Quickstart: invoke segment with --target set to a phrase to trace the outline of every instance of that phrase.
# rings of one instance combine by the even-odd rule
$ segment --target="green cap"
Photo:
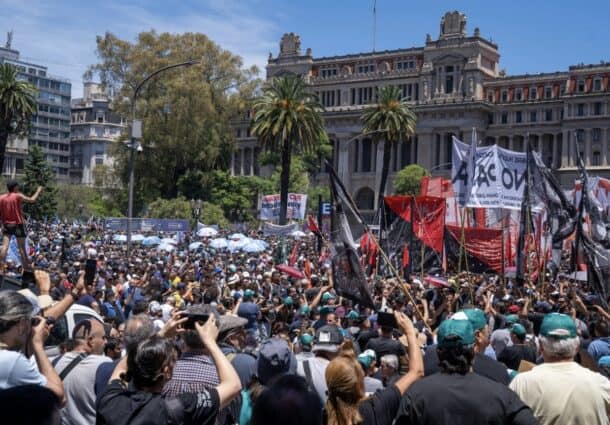
[[[463,319],[459,313],[463,313],[466,317],[464,318],[469,321],[472,326],[474,331],[482,330],[487,324],[487,320],[486,320],[484,312],[479,309],[475,308],[473,309],[466,309],[459,312],[452,316],[452,319],[458,320]]]
[[[369,355],[365,354],[359,354],[357,358],[358,362],[366,369],[367,369],[371,366],[372,360],[372,359]]]
[[[312,345],[313,340],[313,336],[309,334],[304,334],[300,336],[300,341],[302,345],[308,346]]]
[[[322,315],[323,315],[335,312],[334,311],[334,307],[332,306],[324,306],[319,309],[319,313]]]
[[[512,324],[517,323],[519,319],[517,315],[513,314],[505,316],[505,319],[508,324]]]
[[[544,316],[540,330],[540,334],[546,337],[561,339],[573,338],[577,336],[577,331],[576,326],[572,318],[564,314],[556,313],[551,313]]]
[[[335,296],[329,292],[325,292],[322,297],[322,301],[328,301],[335,298]]]
[[[522,324],[516,323],[511,327],[511,332],[520,337],[522,337],[526,336],[526,330]]]
[[[304,315],[309,314],[310,310],[310,309],[307,305],[303,305],[300,309],[300,313]]]
[[[346,318],[351,320],[355,320],[359,318],[359,315],[356,311],[352,310],[346,316]]]
[[[474,344],[475,339],[474,336],[474,331],[469,320],[458,320],[450,319],[442,322],[438,330],[438,347],[452,347],[469,345]]]
[[[244,297],[252,297],[256,294],[255,293],[254,291],[250,289],[246,289],[244,292]]]
[[[283,299],[283,303],[286,305],[291,305],[293,304],[293,300],[292,297],[288,296]]]

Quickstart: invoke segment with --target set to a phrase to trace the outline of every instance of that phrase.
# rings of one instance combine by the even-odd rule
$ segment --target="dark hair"
[[[205,348],[203,343],[196,330],[189,330],[182,334],[181,336],[186,346],[191,349],[201,349]]]
[[[250,425],[282,425],[288,423],[295,425],[318,425],[322,423],[322,405],[319,396],[309,388],[304,378],[293,375],[285,375],[276,380],[274,384],[264,390],[254,404]]]
[[[13,192],[14,189],[19,186],[19,183],[15,180],[8,180],[6,184],[6,185],[8,192]]]
[[[111,351],[114,350],[118,347],[120,347],[120,342],[117,338],[113,337],[109,337],[106,342],[104,346],[104,353],[105,355],[107,351]]]
[[[171,341],[155,335],[150,338],[143,341],[138,345],[135,355],[128,355],[128,374],[138,389],[153,387],[163,380],[163,369],[174,362],[176,358],[176,353]]]
[[[439,367],[442,373],[452,374],[457,373],[463,375],[469,372],[473,362],[474,356],[474,348],[473,344],[468,346],[444,347],[437,347],[437,352],[439,360]]]
[[[52,391],[45,387],[40,385],[22,385],[0,391],[0,410],[2,414],[3,423],[9,423],[13,425],[42,425],[58,423],[60,403],[58,398]]]

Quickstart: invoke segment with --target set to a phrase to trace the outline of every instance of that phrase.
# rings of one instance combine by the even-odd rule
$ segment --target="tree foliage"
[[[416,118],[415,114],[411,109],[406,99],[402,97],[402,91],[397,86],[385,86],[378,89],[377,96],[378,97],[377,104],[367,109],[362,116],[363,125],[363,133],[368,133],[375,132],[372,137],[377,140],[385,140],[383,152],[383,161],[382,172],[378,194],[378,206],[383,202],[389,169],[392,145],[393,145],[412,136],[415,132]]]
[[[398,172],[395,178],[394,183],[395,192],[398,194],[411,195],[420,195],[422,177],[430,175],[429,171],[417,164],[412,164],[407,166]]]
[[[182,196],[172,199],[167,199],[159,198],[149,204],[147,215],[152,218],[161,218],[188,219],[194,225],[191,202]],[[227,227],[229,223],[225,216],[221,207],[217,205],[208,202],[204,202],[202,206],[200,220],[207,224],[217,224],[222,227]]]
[[[92,216],[99,217],[117,217],[122,215],[119,210],[113,202],[112,198],[106,195],[96,188],[82,185],[64,184],[57,185],[57,213],[59,217],[70,219],[80,219],[85,220]]]
[[[166,71],[150,80],[140,93],[136,107],[137,117],[143,120],[142,152],[136,157],[135,178],[136,210],[157,197],[173,199],[178,195],[181,179],[183,191],[193,181],[201,180],[201,174],[228,168],[235,140],[228,121],[245,111],[247,104],[259,82],[252,77],[258,72],[256,68],[244,69],[241,58],[221,48],[201,33],[170,34],[151,31],[140,33],[134,43],[121,39],[110,33],[97,37],[97,54],[100,62],[90,68],[86,77],[98,76],[104,85],[113,87],[117,93],[114,108],[130,121],[131,95],[137,84],[152,72],[165,66],[194,59],[201,60],[201,64]],[[116,143],[114,152],[116,168],[123,182],[127,184],[129,150],[121,143]],[[195,197],[190,193],[184,193],[189,197]],[[138,193],[142,198],[138,202]]]
[[[327,139],[321,114],[323,107],[315,96],[307,91],[305,83],[301,77],[292,75],[274,78],[264,87],[262,96],[256,99],[253,105],[252,134],[257,137],[263,149],[279,153],[281,163],[280,182],[280,224],[285,224],[293,154],[316,152],[318,145]]]
[[[34,204],[25,204],[24,211],[35,219],[53,218],[57,212],[57,189],[55,186],[55,176],[49,165],[46,161],[41,149],[37,145],[29,146],[29,153],[25,165],[23,190],[25,194],[32,195],[39,186],[43,186],[43,190]]]
[[[26,81],[19,80],[17,68],[13,65],[8,63],[2,63],[0,66],[0,170],[4,169],[5,150],[10,136],[27,136],[30,128],[30,119],[37,109],[36,94],[36,88]]]

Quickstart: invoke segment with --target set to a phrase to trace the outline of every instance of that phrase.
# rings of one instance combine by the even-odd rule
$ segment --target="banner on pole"
[[[452,151],[452,178],[453,190],[460,206],[466,201],[466,207],[485,208],[502,208],[520,210],[523,194],[523,190],[525,183],[526,153],[512,151],[493,145],[494,146],[477,147],[475,157],[475,174],[471,185],[468,184],[470,178],[469,171],[469,146],[454,137]],[[467,193],[469,187],[471,191],[469,197]]]
[[[269,195],[263,196],[261,201],[260,216],[260,220],[278,220],[280,215],[280,197],[279,193],[274,195]],[[288,193],[287,219],[304,219],[306,210],[307,196],[306,194],[302,194]]]

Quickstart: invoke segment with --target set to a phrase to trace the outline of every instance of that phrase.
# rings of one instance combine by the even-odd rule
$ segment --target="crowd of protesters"
[[[125,244],[114,242],[112,234],[92,225],[37,223],[30,225],[27,244],[35,278],[35,290],[0,290],[0,419],[6,424],[253,424],[353,425],[360,424],[609,424],[610,403],[610,317],[598,295],[591,293],[585,284],[559,275],[521,286],[495,275],[450,274],[447,285],[436,285],[419,276],[369,278],[375,309],[365,308],[337,294],[330,270],[331,258],[317,251],[315,237],[285,240],[290,247],[297,244],[294,268],[306,276],[295,278],[278,268],[279,238],[268,237],[269,250],[254,254],[211,249],[207,239],[187,234],[171,252],[135,244],[128,257]],[[89,318],[76,322],[69,339],[61,342],[53,356],[45,345],[54,332],[53,327],[75,303],[93,309],[104,321]],[[23,271],[17,261],[4,262],[4,277],[19,277]],[[96,260],[94,281],[85,281],[85,263]],[[203,243],[196,251],[187,248],[196,239]]]

